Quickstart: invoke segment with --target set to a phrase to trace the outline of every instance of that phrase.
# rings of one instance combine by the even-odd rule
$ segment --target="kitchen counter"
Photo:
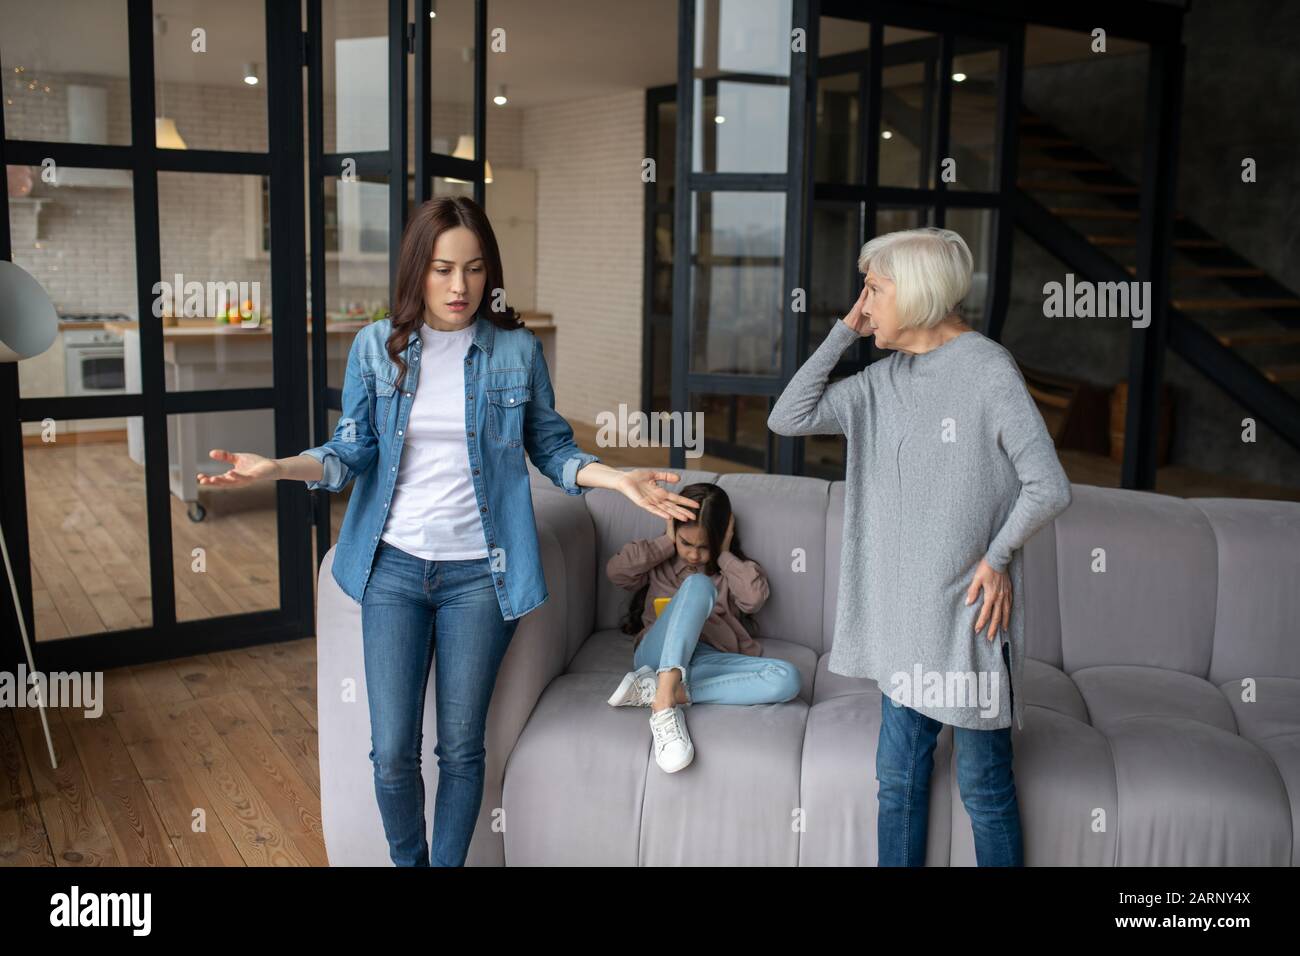
[[[207,318],[180,318],[162,328],[165,388],[170,392],[200,390],[274,387],[271,323],[254,328],[218,324]],[[168,415],[169,484],[173,494],[189,504],[191,517],[200,521],[204,510],[198,506],[197,473],[216,474],[226,471],[226,465],[212,461],[207,454],[211,448],[253,452],[268,457],[278,457],[274,439],[274,415],[267,409]],[[357,332],[370,323],[368,319],[328,321],[326,347],[330,386],[341,387],[352,340]],[[122,337],[127,391],[141,391],[139,322],[130,320],[103,323],[103,327]],[[556,376],[555,325],[550,313],[521,313],[522,323],[541,339],[553,381]],[[143,424],[137,417],[127,421],[129,456],[143,465]],[[302,449],[278,449],[279,455],[295,455]],[[311,386],[311,368],[308,362],[308,390]]]

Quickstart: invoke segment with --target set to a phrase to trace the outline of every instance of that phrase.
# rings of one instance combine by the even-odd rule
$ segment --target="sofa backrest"
[[[769,581],[770,598],[754,617],[759,637],[776,638],[800,644],[821,654],[824,643],[826,556],[826,514],[830,483],[818,478],[765,474],[728,473],[721,476],[716,483],[728,493],[736,513],[742,548],[747,556],[762,566]]]
[[[1214,532],[1217,548],[1217,582],[1214,615],[1215,638],[1209,678],[1215,685],[1249,676],[1267,676],[1300,679],[1300,502],[1221,498],[1192,498],[1187,501],[1202,512]]]
[[[1030,538],[1024,549],[1025,630],[1028,655],[1071,673],[1083,667],[1110,665],[1146,666],[1177,670],[1218,683],[1256,674],[1300,679],[1300,502],[1213,498],[1186,499],[1150,492],[1072,484],[1072,506]],[[765,567],[773,596],[756,617],[758,635],[798,642],[820,653],[829,652],[834,632],[841,556],[845,482],[777,475],[680,470],[675,490],[698,481],[716,481],[733,500],[745,553]],[[662,522],[617,493],[596,489],[583,495],[595,529],[596,629],[616,628],[632,596],[607,580],[605,563],[626,541],[662,534]]]
[[[754,617],[758,637],[775,637],[802,644],[818,652],[822,651],[825,566],[825,514],[829,483],[815,478],[762,474],[732,473],[719,477],[717,473],[677,469],[681,479],[671,490],[701,481],[717,482],[730,496],[737,518],[738,533],[744,553],[763,567],[770,583],[771,597]],[[664,532],[662,520],[635,506],[621,494],[595,489],[584,494],[596,530],[596,628],[617,628],[633,595],[610,583],[604,569],[609,558],[631,539],[656,537]]]
[[[1208,678],[1214,641],[1217,558],[1214,533],[1203,512],[1185,499],[1144,491],[1073,484],[1071,506],[1055,520],[1058,587],[1063,664],[1067,674],[1088,666],[1123,665],[1158,667]]]
[[[656,537],[664,533],[664,521],[633,504],[622,494],[604,489],[592,489],[583,495],[595,529],[596,560],[595,564],[596,586],[595,629],[617,628],[629,605],[633,592],[623,590],[610,581],[605,571],[608,560],[629,541]],[[681,481],[671,485],[665,483],[664,487],[676,491],[687,485],[702,481],[716,482],[717,472],[674,469]]]

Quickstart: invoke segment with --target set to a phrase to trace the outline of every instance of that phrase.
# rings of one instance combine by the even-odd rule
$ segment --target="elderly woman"
[[[1040,414],[1009,351],[963,322],[958,310],[971,285],[972,256],[962,237],[948,229],[922,228],[881,235],[864,245],[857,265],[866,278],[859,299],[790,382],[769,416],[768,428],[781,435],[842,434],[847,437],[846,500],[838,610],[829,670],[840,675],[875,679],[882,692],[882,714],[877,753],[879,866],[925,864],[930,781],[936,737],[945,723],[954,727],[959,789],[973,828],[978,865],[1023,865],[1022,838],[1012,766],[1011,723],[1023,728],[1024,607],[1013,599],[1022,587],[1021,547],[1032,534],[1070,505],[1071,489]],[[828,376],[846,348],[861,336],[874,336],[877,347],[894,351],[855,375],[827,386]]]

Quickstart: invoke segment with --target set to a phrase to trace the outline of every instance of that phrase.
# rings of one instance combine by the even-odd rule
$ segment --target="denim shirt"
[[[481,316],[476,318],[472,343],[466,351],[464,372],[466,437],[471,477],[503,620],[513,620],[533,610],[547,599],[524,451],[537,468],[568,494],[582,494],[575,475],[583,466],[600,459],[577,448],[570,425],[554,410],[554,395],[540,341],[527,329],[503,330]],[[419,381],[421,337],[413,333],[402,355],[409,368],[401,392],[394,387],[398,369],[385,352],[392,322],[387,317],[360,330],[350,348],[342,393],[342,413],[330,442],[302,452],[322,462],[322,479],[306,482],[308,488],[339,492],[355,477],[356,481],[334,551],[333,576],[345,593],[361,603],[395,487],[406,430]],[[421,387],[444,387],[438,382],[425,380]]]

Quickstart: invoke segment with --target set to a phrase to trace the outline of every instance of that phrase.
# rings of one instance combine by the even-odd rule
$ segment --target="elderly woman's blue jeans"
[[[931,772],[936,739],[944,724],[892,700],[882,693],[882,719],[877,751],[878,809],[878,866],[921,866],[925,865]],[[978,866],[1023,866],[1022,834],[1012,767],[1011,729],[983,730],[954,727],[958,786],[972,826]]]
[[[502,619],[489,558],[428,562],[381,541],[362,601],[364,660],[370,717],[375,790],[392,861],[399,866],[463,866],[481,805],[485,771],[484,725],[498,670],[519,621]],[[435,802],[432,848],[426,839],[421,753],[424,704],[429,671],[435,652],[436,746],[439,773]]]
[[[702,628],[717,601],[717,590],[707,575],[696,573],[687,576],[662,613],[637,646],[634,656],[634,670],[648,665],[660,673],[676,668],[682,672],[684,688],[691,703],[753,704],[783,702],[796,696],[801,688],[799,671],[787,661],[761,656],[724,652],[699,641]]]

